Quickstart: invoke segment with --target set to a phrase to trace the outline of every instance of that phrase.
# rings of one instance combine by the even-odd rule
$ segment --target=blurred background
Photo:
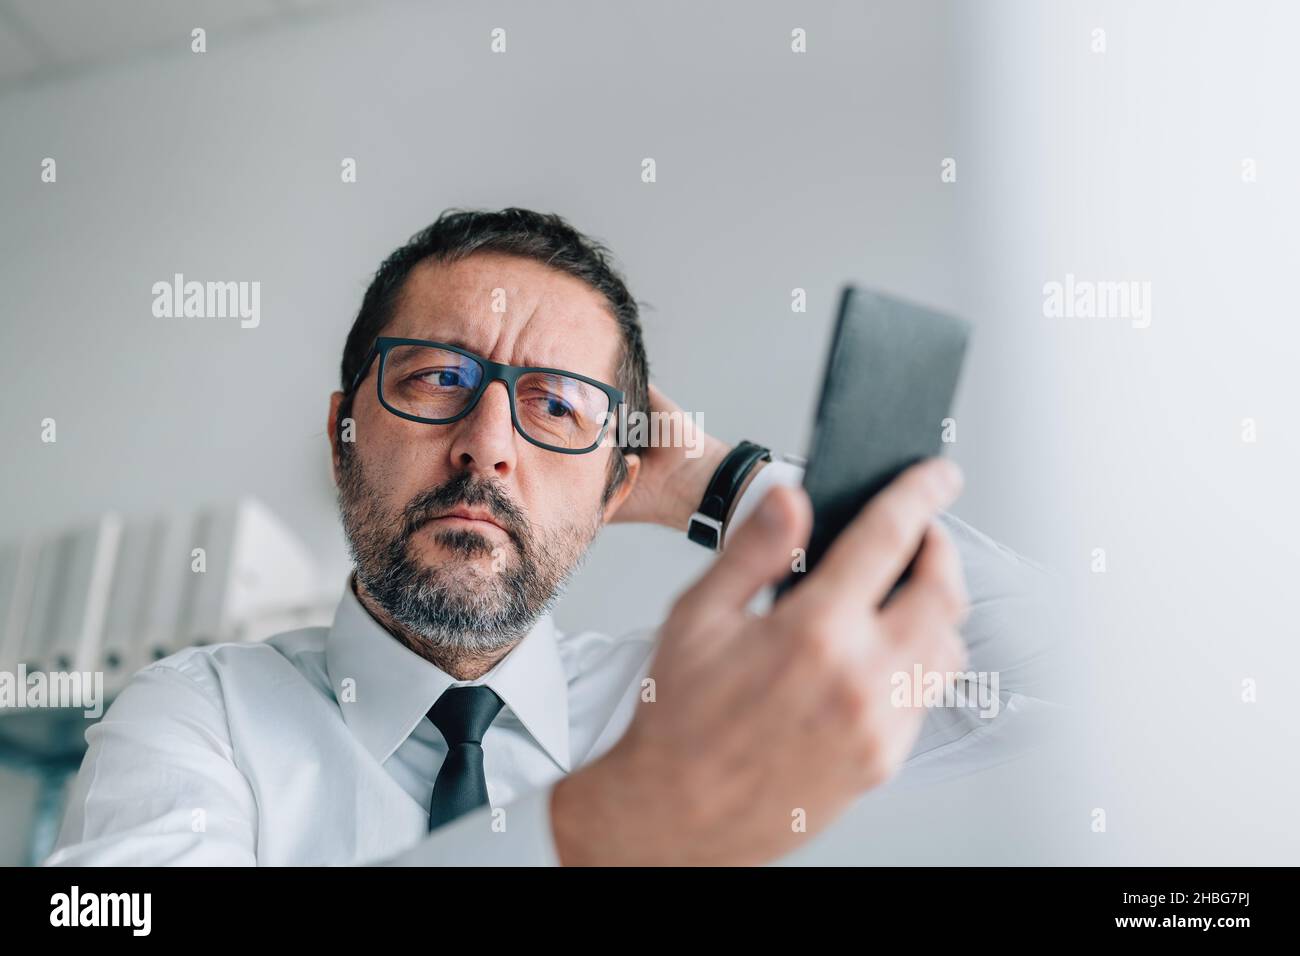
[[[557,213],[612,247],[643,310],[653,378],[717,436],[803,453],[840,284],[854,281],[962,315],[976,325],[955,415],[967,491],[953,511],[992,537],[1060,574],[1072,591],[1059,634],[1070,656],[1072,735],[1047,753],[915,793],[867,798],[792,863],[1295,863],[1298,720],[1284,683],[1299,663],[1293,581],[1300,565],[1296,446],[1298,130],[1293,120],[1300,10],[1286,3],[787,2],[525,3],[0,0],[0,434],[0,542],[8,546],[119,514],[125,528],[167,511],[247,533],[309,563],[289,583],[227,567],[252,592],[289,586],[288,616],[329,618],[349,565],[336,518],[324,425],[345,336],[370,276],[384,256],[449,206],[524,206]],[[608,528],[555,615],[560,627],[618,633],[653,624],[709,556],[666,529]],[[151,286],[173,277],[261,282],[261,324],[245,330],[236,319],[154,318]],[[1044,316],[1044,284],[1066,278],[1152,283],[1151,322]],[[0,864],[22,864],[57,793],[40,787],[41,765],[0,767]],[[807,312],[790,311],[794,288],[807,290]],[[657,182],[641,182],[644,158],[656,160]],[[791,52],[794,29],[806,30],[807,52]],[[206,53],[191,52],[193,29],[205,30]],[[58,441],[42,442],[44,420],[55,419]]]

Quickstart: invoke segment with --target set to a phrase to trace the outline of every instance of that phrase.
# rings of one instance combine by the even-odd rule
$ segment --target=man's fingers
[[[959,553],[951,538],[935,519],[931,519],[911,577],[886,605],[881,614],[882,622],[890,634],[914,633],[959,626],[965,619],[968,609],[968,599]]]
[[[769,490],[754,513],[740,526],[728,532],[724,550],[711,567],[677,601],[672,614],[690,617],[725,610],[742,610],[760,589],[781,580],[790,572],[794,549],[805,546],[811,527],[811,508],[806,492],[801,488],[778,486]]]
[[[913,557],[931,518],[955,499],[961,489],[961,475],[956,466],[943,459],[933,458],[909,467],[872,499],[838,536],[805,585],[809,600],[828,600],[847,595],[872,607],[877,606]]]

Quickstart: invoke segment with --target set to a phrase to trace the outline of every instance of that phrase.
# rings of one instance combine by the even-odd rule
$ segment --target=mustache
[[[493,480],[476,480],[469,472],[463,472],[442,485],[421,493],[411,500],[403,510],[403,525],[402,536],[403,543],[425,524],[458,505],[479,506],[486,508],[507,533],[517,546],[522,547],[529,533],[527,517],[521,508]]]

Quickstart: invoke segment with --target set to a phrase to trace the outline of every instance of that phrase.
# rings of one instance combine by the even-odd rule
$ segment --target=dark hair
[[[477,252],[494,252],[532,259],[582,280],[604,297],[620,330],[622,344],[614,385],[624,392],[625,411],[648,412],[648,364],[642,336],[638,305],[612,262],[612,253],[603,244],[581,234],[560,216],[512,207],[497,211],[449,209],[384,260],[367,289],[345,344],[341,366],[341,382],[345,397],[339,412],[340,421],[350,414],[353,396],[348,390],[372,346],[391,319],[408,274],[419,263],[429,258],[443,263],[457,262]],[[627,472],[622,450],[611,456],[611,470],[605,493],[606,501],[625,479]]]

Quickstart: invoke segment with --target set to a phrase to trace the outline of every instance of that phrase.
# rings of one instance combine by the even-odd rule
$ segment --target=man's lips
[[[509,533],[487,512],[469,508],[456,508],[441,515],[431,518],[427,523],[431,524],[435,522],[446,523],[462,522],[471,527],[489,525],[503,532]]]

